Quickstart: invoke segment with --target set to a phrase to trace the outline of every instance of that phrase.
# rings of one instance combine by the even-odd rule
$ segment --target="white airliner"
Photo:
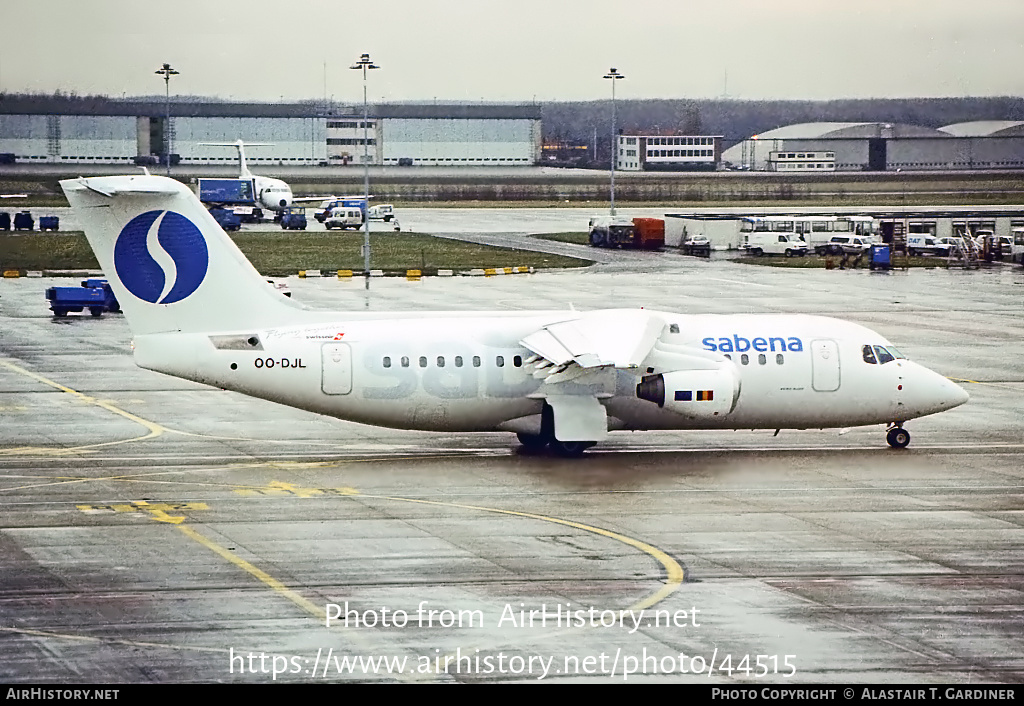
[[[250,264],[187,187],[166,177],[142,175],[75,179],[61,182],[133,331],[135,360],[141,367],[338,418],[396,428],[444,431],[506,431],[516,433],[524,445],[576,456],[614,430],[834,428],[889,423],[888,444],[902,448],[910,442],[904,421],[963,405],[969,396],[950,380],[902,357],[882,336],[862,326],[830,318],[799,315],[690,315],[644,310],[401,313],[327,312],[307,309],[278,294]]]
[[[232,147],[238,150],[240,172],[239,179],[248,179],[253,181],[254,194],[258,205],[262,208],[271,211],[282,211],[296,203],[320,201],[332,197],[326,196],[295,197],[289,185],[281,179],[256,175],[252,174],[247,165],[245,154],[245,146],[267,146],[272,143],[247,143],[242,140],[220,143],[215,142],[199,144],[210,146]]]

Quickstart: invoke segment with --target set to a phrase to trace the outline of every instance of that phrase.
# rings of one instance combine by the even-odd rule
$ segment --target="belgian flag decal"
[[[675,391],[675,401],[694,401],[694,391]],[[696,401],[713,401],[713,390],[706,390],[704,391],[696,391]]]

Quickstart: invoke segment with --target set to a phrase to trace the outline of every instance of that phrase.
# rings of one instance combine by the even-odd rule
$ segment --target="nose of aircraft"
[[[903,387],[901,401],[908,418],[932,414],[954,408],[968,401],[969,397],[967,392],[947,378],[924,367],[909,361],[901,361],[903,369]]]

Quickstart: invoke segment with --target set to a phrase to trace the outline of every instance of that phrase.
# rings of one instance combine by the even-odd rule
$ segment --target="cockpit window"
[[[870,345],[864,345],[862,350],[863,352],[863,358],[864,362],[871,364],[875,364],[877,363],[872,346]]]
[[[881,346],[873,346],[877,357],[880,364],[884,364],[891,361],[896,358],[885,348]]]

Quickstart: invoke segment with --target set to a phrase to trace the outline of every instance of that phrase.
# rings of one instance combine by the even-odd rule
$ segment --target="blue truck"
[[[50,303],[50,307],[56,317],[66,316],[70,312],[80,312],[88,308],[91,315],[97,317],[106,311],[117,313],[122,311],[106,279],[91,278],[81,282],[81,287],[50,287],[45,291],[46,298]]]
[[[253,179],[237,178],[198,178],[197,194],[200,200],[206,205],[254,205],[256,201]]]
[[[285,208],[281,215],[280,221],[282,229],[287,230],[306,230],[307,226],[307,221],[304,208],[298,207]]]
[[[314,213],[314,218],[320,222],[324,222],[334,208],[358,208],[361,210],[364,220],[367,215],[367,202],[365,198],[361,197],[340,197],[338,198],[325,200],[321,205],[320,209]]]
[[[241,227],[241,219],[233,210],[222,207],[212,207],[208,210],[224,231],[238,231]]]

